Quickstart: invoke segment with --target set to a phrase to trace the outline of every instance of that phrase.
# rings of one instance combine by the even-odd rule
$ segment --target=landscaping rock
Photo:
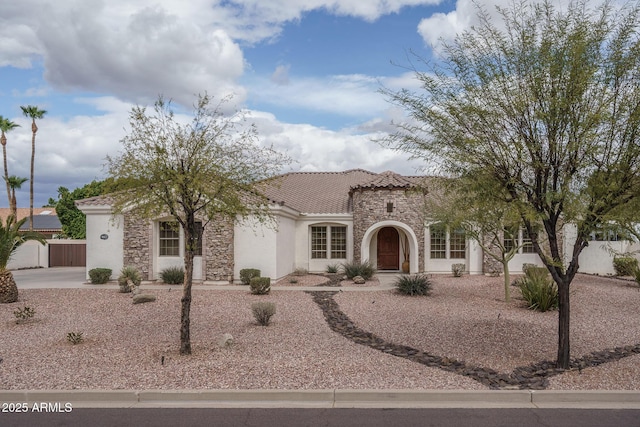
[[[151,294],[138,294],[133,296],[133,304],[152,302],[156,301],[156,296]]]
[[[234,339],[232,335],[228,333],[225,333],[218,342],[218,346],[222,348],[229,347],[233,345],[234,341]]]
[[[360,276],[356,276],[352,279],[355,284],[365,284],[366,282],[364,278]]]

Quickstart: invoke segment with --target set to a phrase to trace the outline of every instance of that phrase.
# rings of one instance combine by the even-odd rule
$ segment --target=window
[[[590,234],[590,240],[595,241],[629,241],[633,240],[632,236],[625,230],[612,224],[607,224],[605,225],[601,225],[596,228],[597,229]]]
[[[331,229],[331,259],[347,259],[347,246],[346,231],[346,227],[332,226]]]
[[[446,226],[439,224],[435,224],[430,227],[430,257],[433,259],[446,259]]]
[[[510,227],[504,229],[504,247],[506,252],[509,252],[515,249],[518,245],[519,229]]]
[[[159,224],[159,256],[180,256],[180,239],[178,225],[176,222],[162,221]]]
[[[347,259],[347,226],[311,226],[311,259]]]
[[[516,253],[527,254],[535,254],[536,252],[534,247],[532,243],[532,240],[529,236],[527,231],[521,228],[505,228],[504,233],[504,246],[506,251],[510,251],[517,247],[518,249]],[[522,246],[518,248],[520,242],[522,242]]]
[[[455,259],[466,259],[466,238],[464,230],[460,229],[456,229],[451,232],[450,239],[450,258]]]
[[[311,259],[327,259],[327,226],[311,226]]]

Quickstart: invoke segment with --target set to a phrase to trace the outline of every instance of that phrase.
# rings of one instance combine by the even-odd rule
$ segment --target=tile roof
[[[34,208],[34,230],[42,232],[57,232],[61,231],[62,226],[56,214],[55,208]],[[18,208],[17,211],[18,220],[25,218],[28,218],[19,230],[29,230],[29,214],[30,216],[29,208]],[[10,208],[0,208],[0,217],[3,223],[5,222],[10,213]]]
[[[348,213],[352,211],[350,204],[350,195],[353,190],[360,190],[384,188],[408,188],[425,183],[425,176],[403,176],[390,171],[384,172],[379,174],[361,169],[353,169],[340,172],[291,172],[282,175],[269,182],[269,186],[263,189],[265,195],[275,203],[280,203],[301,213],[316,214],[333,214]],[[112,202],[109,194],[76,201],[77,206],[91,206],[108,205]]]
[[[368,182],[375,178],[378,174],[360,169],[354,169],[341,172],[293,172],[285,174],[278,178],[276,186],[265,189],[266,196],[277,202],[284,202],[285,206],[290,207],[302,213],[328,214],[333,213],[350,213],[349,202],[349,192],[351,187]]]

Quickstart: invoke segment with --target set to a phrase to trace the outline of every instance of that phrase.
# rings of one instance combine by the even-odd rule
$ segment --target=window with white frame
[[[347,226],[323,225],[321,226],[311,226],[311,259],[347,259]]]
[[[522,228],[505,228],[504,233],[503,243],[506,250],[509,251],[513,250],[514,248],[518,248],[517,253],[526,254],[532,254],[536,253],[535,249],[533,245],[532,240],[526,230]],[[519,242],[523,242],[520,248],[519,246]]]
[[[159,256],[180,256],[180,237],[178,223],[174,221],[161,221],[159,224]]]
[[[180,256],[180,243],[181,245],[180,227],[176,221],[161,221],[158,223],[159,227],[159,256]],[[196,239],[195,256],[202,256],[202,235],[203,231],[202,222],[196,222],[195,225]]]
[[[429,227],[430,231],[430,259],[466,259],[466,236],[464,230],[458,229],[449,230],[444,224],[434,224]]]

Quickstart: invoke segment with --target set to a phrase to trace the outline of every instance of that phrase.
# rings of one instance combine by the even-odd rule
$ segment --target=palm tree
[[[29,230],[33,232],[33,209],[34,187],[34,171],[35,149],[35,140],[38,129],[35,119],[42,119],[47,112],[46,110],[41,110],[36,106],[29,105],[27,106],[21,106],[24,116],[32,119],[32,142],[31,165],[30,188],[30,221]]]
[[[11,190],[11,195],[9,200],[10,202],[10,206],[11,214],[17,219],[17,203],[15,195],[15,191],[20,189],[23,183],[27,181],[27,178],[22,178],[13,175],[5,179]]]
[[[20,246],[27,241],[35,240],[42,244],[46,243],[45,239],[39,233],[33,232],[20,232],[20,227],[26,222],[26,217],[16,223],[14,215],[9,215],[4,225],[0,219],[0,303],[9,303],[16,302],[18,298],[18,290],[11,271],[7,269],[7,265],[11,257]]]
[[[9,206],[11,203],[11,196],[9,183],[8,178],[9,178],[8,171],[7,160],[6,147],[7,139],[5,133],[19,126],[19,125],[7,119],[0,115],[0,132],[1,130],[0,142],[2,146],[3,153],[4,167],[4,176],[6,183],[7,194]]]

